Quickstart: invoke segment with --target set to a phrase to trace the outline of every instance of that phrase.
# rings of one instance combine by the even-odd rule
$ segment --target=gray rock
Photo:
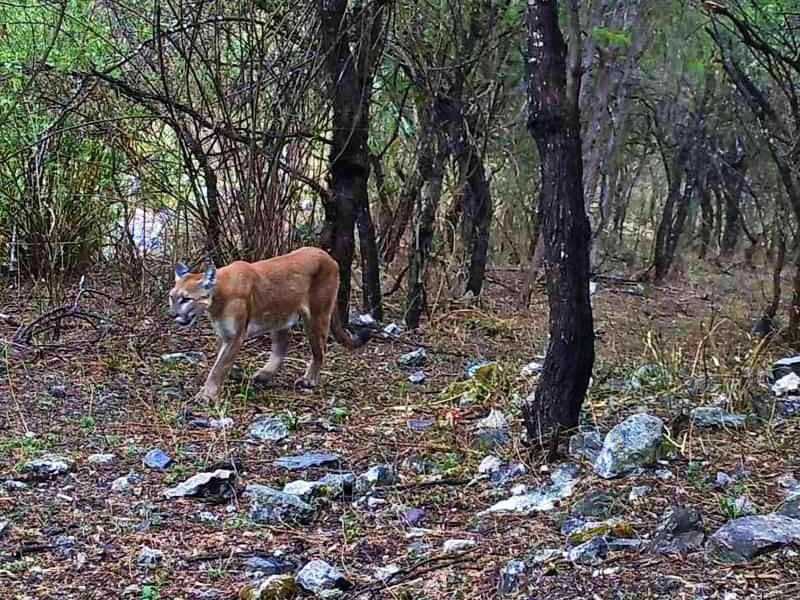
[[[161,361],[167,364],[175,364],[179,362],[197,363],[205,361],[206,357],[204,353],[195,351],[187,351],[185,352],[179,352],[163,354],[161,356]]]
[[[401,515],[401,519],[403,523],[409,526],[414,527],[420,525],[425,518],[426,514],[424,510],[419,508],[411,508],[404,511]]]
[[[262,577],[291,573],[294,569],[294,565],[290,562],[281,558],[273,556],[250,556],[246,562],[246,566],[249,570],[257,573]]]
[[[372,466],[364,473],[359,476],[356,481],[356,490],[362,493],[380,487],[391,485],[396,482],[396,474],[392,466],[388,465],[376,465]]]
[[[516,590],[523,584],[527,570],[526,564],[521,560],[511,560],[504,565],[500,571],[497,591],[498,595],[506,595],[512,593]]]
[[[523,463],[515,462],[503,466],[499,469],[490,474],[490,481],[496,485],[504,485],[512,479],[527,473],[528,469]]]
[[[607,479],[617,477],[631,472],[640,467],[652,465],[657,460],[659,447],[663,439],[663,423],[659,418],[644,413],[640,413],[631,416],[616,426],[606,435],[602,449],[594,464],[595,471],[599,476]]]
[[[111,485],[111,493],[120,493],[128,491],[137,483],[141,480],[141,475],[134,473],[130,473],[114,480]]]
[[[466,379],[470,379],[474,377],[480,368],[494,363],[493,361],[481,359],[469,361],[464,367],[463,374]]]
[[[601,490],[595,490],[589,492],[580,500],[575,503],[570,510],[570,514],[577,517],[588,517],[607,518],[611,516],[614,499],[607,493]]]
[[[628,499],[631,502],[635,502],[649,495],[652,490],[652,487],[647,485],[642,485],[638,486],[633,486],[629,494]]]
[[[255,586],[247,585],[241,590],[237,598],[245,598],[249,600],[288,600],[296,597],[298,591],[295,579],[291,574],[281,574],[279,575],[272,575],[263,580],[259,581]]]
[[[559,484],[554,484],[541,490],[536,490],[520,495],[513,495],[509,498],[498,502],[489,508],[481,512],[479,516],[490,514],[517,513],[529,514],[533,512],[541,512],[553,510],[558,502],[572,494],[576,481],[572,480]]]
[[[45,478],[66,474],[72,467],[72,461],[65,457],[53,454],[48,454],[38,458],[27,461],[24,466],[24,471],[36,477]]]
[[[656,478],[663,481],[667,481],[673,479],[674,475],[672,471],[665,468],[655,469],[654,474]]]
[[[544,548],[536,551],[530,561],[535,564],[544,564],[553,560],[558,557],[562,555],[562,550],[555,548]]]
[[[714,487],[718,489],[723,489],[730,485],[733,481],[732,477],[726,473],[722,471],[717,471],[713,484],[713,488]]]
[[[289,494],[296,496],[307,502],[317,495],[320,494],[325,485],[320,482],[316,481],[295,480],[284,485],[283,492]]]
[[[568,536],[572,533],[581,529],[586,523],[585,519],[573,517],[571,518],[566,518],[561,524],[560,529],[560,533],[565,536]]]
[[[747,419],[746,415],[728,412],[720,407],[712,406],[701,406],[693,409],[690,415],[692,423],[698,427],[729,427],[734,428],[743,427],[746,423]]]
[[[705,538],[705,533],[702,515],[697,508],[689,506],[675,506],[668,508],[654,534],[650,549],[657,553],[685,553],[699,549],[702,545]]]
[[[159,448],[153,448],[144,455],[143,464],[149,468],[159,470],[164,470],[174,461],[166,452]]]
[[[540,373],[543,368],[543,364],[535,361],[528,363],[521,368],[520,373],[521,377],[531,377]]]
[[[164,496],[168,498],[175,498],[191,496],[218,496],[231,495],[231,487],[235,478],[235,472],[223,469],[218,469],[212,472],[204,472],[196,474],[178,485],[168,489],[163,492]]]
[[[443,547],[443,551],[446,553],[453,553],[462,552],[476,546],[476,541],[469,539],[449,539],[444,542]]]
[[[591,431],[583,433],[578,433],[572,436],[569,441],[569,455],[574,458],[587,460],[593,463],[595,462],[603,446],[603,438],[599,431]]]
[[[311,519],[314,513],[313,507],[296,496],[260,484],[250,484],[245,488],[244,497],[250,499],[249,516],[252,522],[260,523],[305,522]]]
[[[800,494],[791,496],[780,506],[776,512],[778,514],[796,519],[800,519]]]
[[[555,486],[561,486],[574,481],[577,479],[580,472],[580,468],[576,463],[565,462],[558,465],[550,475],[551,480]]]
[[[434,419],[409,419],[407,422],[407,426],[409,430],[415,432],[424,431],[430,428],[434,425],[435,421]]]
[[[797,394],[800,390],[800,377],[796,372],[791,372],[779,378],[771,387],[771,391],[777,396],[781,396],[789,394]]]
[[[59,399],[64,399],[67,397],[68,393],[67,387],[65,385],[57,384],[51,384],[48,389],[48,393],[53,397]]]
[[[11,491],[12,490],[24,490],[29,486],[24,482],[12,479],[11,479],[0,482],[0,488]]]
[[[639,539],[625,538],[607,538],[609,550],[614,551],[625,551],[635,549],[639,549],[643,546],[643,541]]]
[[[93,454],[87,457],[87,462],[90,464],[100,466],[105,466],[109,465],[113,463],[115,459],[115,455],[110,453],[102,453],[98,454]]]
[[[234,423],[233,419],[229,417],[224,417],[220,419],[209,419],[208,423],[210,428],[216,430],[227,429],[233,427]]]
[[[420,370],[421,371],[416,371],[412,373],[408,376],[408,381],[413,384],[418,385],[423,384],[426,380],[426,376],[425,372]]]
[[[483,474],[490,474],[500,470],[502,467],[502,461],[494,455],[489,455],[484,457],[478,467],[478,473]]]
[[[187,590],[188,597],[192,600],[218,600],[224,597],[224,593],[218,589],[212,588],[204,588],[194,587]]]
[[[592,565],[599,564],[607,555],[609,550],[607,540],[602,536],[597,536],[573,548],[568,551],[568,557],[573,563],[583,565]]]
[[[423,348],[418,348],[417,350],[404,354],[398,358],[398,363],[404,367],[418,367],[423,365],[427,360],[427,351]]]
[[[296,480],[286,484],[283,490],[286,493],[295,495],[306,501],[319,496],[324,496],[337,497],[351,492],[354,484],[355,478],[352,473],[346,473],[342,474],[329,474],[317,481]]]
[[[314,559],[305,565],[296,575],[296,581],[301,587],[307,591],[318,595],[330,590],[346,590],[353,586],[348,582],[341,571],[324,561],[318,559]]]
[[[282,420],[266,415],[258,415],[248,429],[248,437],[253,440],[274,442],[282,440],[290,436],[291,433],[286,425]]]
[[[163,562],[164,555],[162,551],[145,546],[144,545],[141,549],[137,558],[137,565],[143,567],[152,569],[155,568]]]
[[[476,431],[473,438],[473,445],[478,449],[491,451],[510,445],[511,439],[507,430],[498,428],[481,428]]]
[[[340,455],[333,453],[308,452],[297,456],[285,456],[278,459],[272,463],[276,466],[290,470],[301,470],[314,467],[337,466],[341,459]]]
[[[706,545],[706,555],[713,560],[724,562],[743,562],[748,561],[760,555],[768,553],[783,547],[800,545],[800,520],[783,515],[771,514],[769,515],[748,516],[729,521],[725,524],[710,537]]]
[[[478,421],[477,428],[482,429],[506,429],[508,426],[508,422],[501,410],[492,408],[488,416]]]
[[[2,538],[5,532],[8,528],[10,523],[8,520],[0,520],[0,538]]]
[[[784,358],[773,363],[772,370],[772,375],[773,379],[778,380],[785,376],[793,373],[799,375],[800,375],[800,355]]]

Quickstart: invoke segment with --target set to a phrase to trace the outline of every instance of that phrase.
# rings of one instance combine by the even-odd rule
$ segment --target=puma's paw
[[[252,383],[259,385],[265,385],[269,383],[273,380],[275,374],[272,372],[262,370],[258,370],[251,378]]]
[[[311,393],[314,389],[315,386],[307,379],[304,377],[300,377],[295,381],[294,386],[295,391],[303,393]]]
[[[193,397],[193,402],[199,404],[207,404],[213,402],[217,394],[213,394],[205,389],[204,388]]]

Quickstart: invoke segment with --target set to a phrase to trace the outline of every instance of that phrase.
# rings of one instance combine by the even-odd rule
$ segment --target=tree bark
[[[545,251],[545,268],[550,312],[549,317],[550,338],[541,381],[534,398],[526,403],[523,410],[529,439],[543,445],[549,440],[552,458],[559,431],[576,427],[594,362],[594,338],[592,313],[589,295],[589,258],[590,228],[584,205],[580,124],[578,101],[580,90],[579,47],[571,47],[567,66],[567,50],[558,22],[558,8],[556,0],[529,0],[527,8],[527,29],[528,128],[539,150],[542,185],[539,212]],[[570,9],[577,15],[575,0],[571,0]]]

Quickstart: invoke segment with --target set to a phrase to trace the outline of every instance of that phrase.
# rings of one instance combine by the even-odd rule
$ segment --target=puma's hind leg
[[[302,389],[312,389],[319,385],[321,371],[324,359],[330,327],[330,313],[321,312],[311,315],[307,322],[306,331],[311,349],[312,358],[303,377],[297,380],[295,387]]]
[[[291,330],[287,329],[271,332],[271,347],[269,361],[253,375],[253,381],[261,384],[269,382],[280,369],[287,355]]]

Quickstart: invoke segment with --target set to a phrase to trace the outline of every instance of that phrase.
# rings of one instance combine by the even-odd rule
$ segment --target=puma
[[[329,333],[331,329],[335,339],[349,349],[355,349],[367,342],[369,335],[365,329],[356,337],[345,329],[336,310],[339,285],[339,266],[324,250],[312,247],[303,247],[287,254],[253,263],[238,261],[217,269],[212,265],[203,273],[192,273],[182,262],[175,266],[175,284],[169,294],[170,315],[180,327],[194,326],[203,314],[207,314],[218,339],[218,354],[202,389],[194,399],[206,401],[216,398],[237,354],[245,340],[267,333],[271,336],[271,350],[268,362],[254,374],[253,380],[258,383],[266,383],[280,370],[287,353],[291,327],[302,318],[311,348],[312,357],[304,376],[295,382],[296,387],[310,389],[318,385]]]

